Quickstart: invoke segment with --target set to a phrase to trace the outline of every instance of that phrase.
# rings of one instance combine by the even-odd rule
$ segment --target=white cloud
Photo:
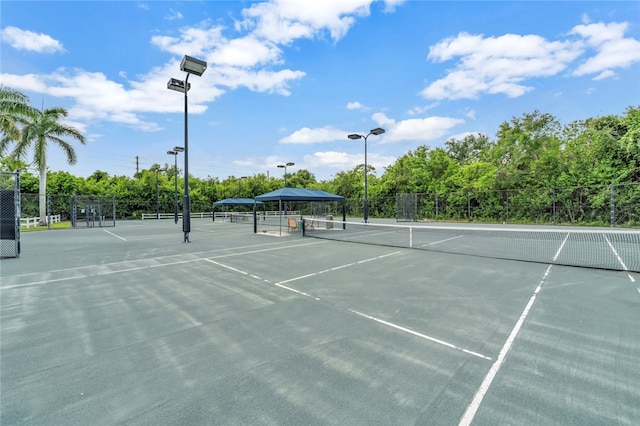
[[[442,78],[432,83],[421,92],[426,99],[474,99],[485,93],[494,94],[501,93],[511,97],[518,97],[531,90],[532,88],[521,83],[528,79],[555,75],[564,69],[582,53],[582,42],[567,42],[549,41],[537,35],[524,35],[507,34],[497,37],[487,37],[465,33],[461,33],[457,36],[448,38],[431,47],[427,58],[435,62],[443,62],[459,58],[455,69]]]
[[[592,79],[596,81],[606,79],[612,77],[616,75],[616,73],[611,70],[608,69],[603,71],[600,74]]]
[[[387,131],[383,136],[385,142],[414,141],[424,142],[437,139],[446,135],[451,129],[460,124],[464,123],[465,120],[447,117],[433,117],[410,119],[397,122],[382,113],[377,113],[371,118]]]
[[[5,27],[1,32],[1,36],[2,42],[6,43],[18,50],[22,50],[33,51],[39,53],[49,53],[64,52],[65,50],[61,42],[48,35],[20,29],[13,26]]]
[[[311,144],[316,143],[331,142],[339,140],[343,140],[347,138],[348,132],[343,130],[336,129],[330,126],[320,128],[316,128],[312,129],[307,127],[302,128],[285,137],[280,140],[280,143],[287,144]]]
[[[364,163],[364,157],[362,153],[351,153],[332,151],[326,151],[324,152],[317,152],[310,154],[304,156],[304,167],[312,170],[315,168],[326,168],[333,169],[337,171],[342,171],[352,169]],[[385,156],[374,153],[367,154],[367,164],[372,166],[377,170],[382,170],[395,162],[397,158],[393,156]]]
[[[333,40],[337,40],[343,37],[355,22],[355,18],[369,15],[369,7],[373,0],[327,0],[302,3],[288,0],[273,0],[275,1],[257,3],[248,8],[243,10],[244,20],[237,23],[235,28],[251,29],[253,33],[259,37],[280,44],[288,44],[299,38],[311,38],[328,31]]]
[[[421,114],[425,112],[438,106],[439,105],[438,101],[433,103],[425,106],[420,107],[420,106],[413,107],[411,110],[407,111],[408,115],[412,116]]]
[[[633,64],[640,61],[640,41],[630,38],[625,38],[624,35],[628,28],[628,23],[597,23],[585,25],[579,25],[573,28],[570,34],[575,34],[584,38],[587,46],[593,49],[597,52],[595,56],[589,58],[585,61],[574,71],[574,75],[579,76],[587,74],[599,74],[594,80],[600,80],[615,75],[612,69],[619,68],[628,68]]]
[[[484,94],[503,94],[512,98],[518,97],[534,89],[524,83],[530,79],[554,76],[567,68],[590,49],[596,51],[595,55],[587,58],[574,70],[573,75],[598,74],[593,80],[600,80],[614,76],[616,68],[627,68],[640,60],[640,40],[623,37],[629,26],[629,23],[590,23],[589,16],[583,15],[582,20],[584,24],[575,26],[568,34],[580,38],[569,41],[550,41],[536,35],[522,35],[510,34],[494,37],[464,33],[442,40],[431,47],[427,58],[435,63],[456,60],[455,68],[449,71],[446,76],[429,84],[421,93],[425,98],[438,100],[475,99]]]
[[[227,42],[227,41],[222,35],[223,26],[206,27],[206,23],[198,27],[186,27],[180,30],[180,37],[166,36],[152,36],[151,43],[161,49],[182,58],[186,51],[189,56],[202,57],[208,52],[218,46]]]
[[[465,116],[474,120],[476,119],[476,111],[472,109],[466,109],[464,113]]]
[[[355,101],[353,102],[348,102],[346,106],[347,109],[350,110],[357,110],[364,109],[364,106],[359,102]]]
[[[183,19],[183,17],[182,13],[173,9],[170,9],[169,13],[165,18],[165,20],[173,21],[174,20],[179,20]]]
[[[219,48],[212,53],[208,55],[207,59],[214,64],[235,66],[242,67],[252,67],[259,64],[282,63],[281,59],[282,51],[273,43],[259,40],[253,36],[245,37],[234,39],[222,44]]]
[[[93,121],[104,120],[151,131],[159,129],[159,124],[146,121],[141,115],[148,112],[180,112],[183,105],[167,93],[166,81],[177,73],[179,61],[185,53],[206,60],[210,69],[200,78],[189,82],[199,88],[189,93],[190,113],[198,114],[207,110],[205,102],[210,102],[225,93],[224,87],[231,89],[245,87],[251,91],[273,93],[286,96],[291,94],[291,84],[305,77],[305,71],[274,67],[284,63],[282,45],[287,45],[300,38],[314,38],[328,33],[334,41],[343,37],[359,17],[368,16],[372,0],[330,0],[319,2],[294,2],[287,0],[274,0],[268,2],[254,3],[242,10],[243,20],[236,23],[239,36],[229,39],[222,34],[227,28],[206,21],[194,26],[185,26],[175,35],[156,35],[149,40],[152,45],[175,56],[164,64],[130,80],[125,72],[119,73],[117,82],[109,80],[103,73],[74,69],[61,69],[49,74],[23,76],[2,74],[3,83],[15,88],[72,100],[73,104],[68,110],[75,120]],[[3,40],[17,48],[48,52],[63,51],[62,44],[48,36],[8,26],[2,33]],[[321,129],[309,132],[305,137],[314,137],[316,142],[326,140],[332,129]],[[303,132],[291,135],[285,143],[301,143],[305,136]],[[181,19],[183,14],[172,9],[167,19]],[[400,1],[386,0],[387,8],[395,7]],[[149,9],[144,3],[139,6]]]

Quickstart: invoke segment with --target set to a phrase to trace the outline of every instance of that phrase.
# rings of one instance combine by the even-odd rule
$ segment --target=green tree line
[[[418,218],[429,218],[437,214],[444,219],[499,220],[507,214],[512,221],[530,221],[537,215],[549,215],[552,203],[568,212],[561,222],[607,224],[602,218],[591,220],[574,206],[594,206],[604,211],[610,206],[611,186],[631,189],[618,196],[618,202],[635,212],[640,208],[640,107],[629,106],[624,114],[594,117],[563,124],[554,116],[537,110],[513,117],[500,125],[494,137],[483,134],[472,134],[448,140],[443,147],[433,148],[423,145],[409,151],[382,171],[368,165],[368,193],[371,217],[394,217],[397,213],[397,194],[423,194],[422,207],[418,207]],[[98,169],[88,178],[76,177],[64,171],[46,171],[46,193],[60,196],[77,195],[115,196],[118,218],[135,218],[144,213],[173,212],[176,175],[180,203],[183,185],[182,171],[167,163],[153,165],[131,177],[110,175]],[[250,198],[282,187],[285,179],[256,174],[252,176],[218,178],[189,176],[193,212],[210,211],[213,202],[227,198]],[[310,171],[303,169],[286,175],[287,186],[320,189],[343,196],[349,200],[350,213],[357,214],[364,197],[364,163],[349,170],[339,172],[330,179],[318,181]],[[15,156],[4,155],[10,140],[19,137],[11,127],[3,125],[2,170],[21,169],[21,193],[42,193],[42,177],[36,179]],[[3,118],[12,115],[5,102],[0,107]],[[640,220],[634,212],[626,222],[633,225]],[[66,134],[83,143],[84,138],[71,132]],[[471,204],[478,213],[470,216]],[[68,153],[70,145],[61,145]],[[483,204],[480,211],[475,204]]]

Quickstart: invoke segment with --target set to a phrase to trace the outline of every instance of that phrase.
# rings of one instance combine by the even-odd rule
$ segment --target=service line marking
[[[400,254],[401,251],[394,252],[331,268],[320,271],[315,273],[307,274],[282,281],[274,283],[267,280],[238,269],[210,259],[204,259],[208,262],[230,270],[256,279],[294,293],[313,299],[317,301],[321,301],[321,299],[308,293],[299,290],[285,285],[287,283],[315,276],[347,267],[357,265],[390,256]],[[380,319],[350,308],[342,308],[337,305],[333,305],[357,315],[391,327],[395,329],[438,344],[485,360],[492,360],[492,358],[483,354],[466,349],[440,339],[426,335],[402,326]]]
[[[347,309],[351,312],[358,315],[374,321],[391,327],[396,329],[430,341],[465,353],[474,356],[487,360],[491,360],[491,358],[485,355],[466,349],[460,347],[440,339],[429,336],[399,325],[374,317],[352,309]]]
[[[507,355],[511,348],[541,289],[551,270],[552,265],[549,265],[534,292],[528,302],[506,341],[501,350],[496,360],[491,367],[480,386],[476,392],[473,399],[467,408],[459,423],[459,426],[467,426],[471,424],[483,400],[498,372],[505,360]]]
[[[120,239],[124,241],[128,241],[126,239],[114,233],[107,230],[102,230],[105,232],[110,235]]]

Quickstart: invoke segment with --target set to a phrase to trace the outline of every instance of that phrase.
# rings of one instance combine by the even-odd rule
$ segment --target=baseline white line
[[[538,294],[541,290],[543,285],[551,270],[552,265],[549,265],[534,292],[523,311],[502,348],[496,360],[485,377],[460,421],[458,426],[467,426],[471,424],[484,398],[503,363],[534,303]]]
[[[491,360],[491,358],[485,355],[466,349],[457,346],[445,341],[420,333],[405,327],[400,326],[389,322],[363,313],[352,309],[347,309],[351,312],[358,315],[374,321],[388,326],[396,329],[413,335],[430,341],[465,353],[471,355],[487,360]]]
[[[628,271],[628,269],[627,267],[612,244],[605,234],[605,236],[604,237],[607,243],[621,265],[623,267],[624,271]]]
[[[111,235],[124,241],[128,241],[126,239],[114,233],[107,230],[102,230],[105,232]]]

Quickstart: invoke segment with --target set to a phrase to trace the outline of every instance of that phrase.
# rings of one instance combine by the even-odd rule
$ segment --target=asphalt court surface
[[[183,243],[181,225],[171,221],[117,222],[117,227],[22,233],[22,257],[0,262],[0,424],[7,425],[131,424],[136,425],[214,424],[368,425],[635,424],[640,416],[640,276],[635,274],[301,238],[300,232],[280,237],[252,233],[250,226],[196,219],[192,222],[191,243]]]

